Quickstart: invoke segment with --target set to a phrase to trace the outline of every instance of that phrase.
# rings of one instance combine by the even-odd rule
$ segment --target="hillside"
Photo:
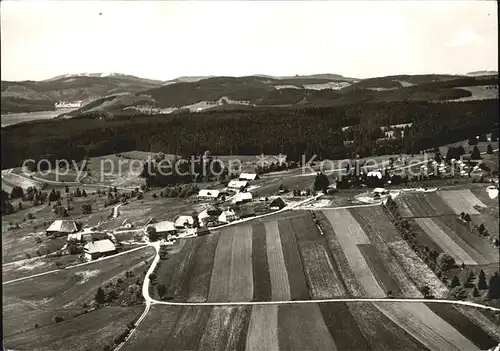
[[[225,109],[234,106],[250,107],[263,106],[283,107],[298,105],[331,105],[336,106],[370,102],[415,101],[438,101],[462,99],[483,99],[495,98],[494,94],[475,94],[469,87],[493,85],[497,85],[497,75],[469,76],[459,76],[434,74],[424,75],[398,75],[357,80],[336,74],[317,74],[313,75],[276,77],[264,75],[258,75],[238,77],[213,77],[201,76],[181,77],[164,82],[115,73],[85,73],[73,75],[65,75],[38,82],[29,81],[19,82],[2,81],[2,113],[25,112],[54,110],[53,104],[58,101],[83,101],[83,107],[59,117],[68,117],[91,113],[101,116],[126,114],[131,115],[142,113],[150,114],[161,113],[170,113],[181,110],[196,112],[208,109]]]
[[[230,110],[239,107],[251,107],[263,106],[282,107],[310,105],[327,105],[338,106],[371,102],[426,101],[451,101],[459,99],[478,99],[469,87],[493,85],[497,83],[496,76],[486,76],[474,77],[443,75],[401,75],[366,79],[358,82],[335,81],[329,80],[327,76],[339,78],[335,75],[315,75],[317,76],[285,77],[256,76],[238,77],[216,77],[170,84],[135,93],[134,97],[117,95],[95,101],[67,115],[74,116],[91,113],[99,115],[130,115],[142,113],[152,114],[157,113],[170,113],[181,110],[196,112],[209,109]],[[494,94],[483,94],[485,99],[496,98]]]
[[[130,94],[160,86],[162,82],[125,75],[111,75],[107,76],[100,74],[91,74],[87,75],[68,75],[56,77],[43,81],[25,81],[19,82],[1,81],[2,113],[23,112],[27,112],[49,110],[54,110],[54,103],[58,101],[72,102],[73,101],[80,101],[87,103],[100,98],[115,94]],[[6,106],[3,105],[7,102]]]

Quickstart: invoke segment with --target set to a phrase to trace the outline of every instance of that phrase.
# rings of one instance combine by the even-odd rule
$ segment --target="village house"
[[[258,180],[259,178],[259,176],[255,173],[241,173],[239,176],[239,180],[242,181],[249,181]]]
[[[206,209],[198,214],[198,218],[201,224],[202,225],[206,226],[210,223],[217,222],[219,216],[222,212],[223,211],[214,206],[210,206],[210,207]]]
[[[236,220],[237,218],[236,214],[233,210],[229,209],[225,211],[224,211],[219,215],[218,220],[219,222],[224,223],[229,223]]]
[[[174,223],[176,229],[179,229],[192,228],[194,225],[195,220],[194,220],[193,216],[189,215],[181,215],[177,217]]]
[[[224,193],[219,190],[203,189],[201,189],[198,194],[198,198],[204,200],[208,200],[213,199],[213,200],[224,197]]]
[[[231,189],[237,190],[244,189],[248,187],[249,183],[248,181],[232,180],[228,183],[227,187]]]
[[[271,202],[269,205],[269,209],[273,211],[278,210],[280,210],[287,206],[286,205],[286,204],[282,198],[278,197],[271,201]]]
[[[67,238],[67,242],[68,241],[87,242],[106,239],[110,237],[111,236],[106,233],[107,232],[97,231],[92,228],[87,228],[82,231],[68,234]]]
[[[167,239],[169,235],[175,235],[177,234],[177,230],[175,226],[175,223],[170,221],[162,221],[160,222],[147,225],[144,229],[144,233],[148,236],[148,228],[153,227],[158,235]]]
[[[239,204],[252,201],[252,194],[249,192],[241,192],[239,193],[238,193],[233,197],[232,202],[234,204]]]
[[[46,235],[49,236],[49,235],[56,236],[65,236],[65,235],[78,232],[80,228],[78,226],[76,222],[72,220],[55,220],[46,230]]]
[[[110,255],[116,253],[116,248],[112,241],[108,239],[100,240],[87,243],[84,247],[84,255],[87,260],[93,260],[103,256]]]

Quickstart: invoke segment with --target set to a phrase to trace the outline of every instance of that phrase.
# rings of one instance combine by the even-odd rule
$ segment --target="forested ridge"
[[[59,159],[80,160],[87,156],[92,157],[137,149],[156,152],[175,153],[183,155],[198,154],[208,149],[215,155],[232,154],[275,154],[281,152],[296,160],[303,154],[339,158],[350,157],[354,152],[364,156],[376,153],[415,152],[440,145],[465,139],[473,135],[491,132],[498,120],[498,99],[493,100],[440,103],[415,102],[371,103],[341,106],[312,106],[284,108],[265,107],[227,111],[208,111],[200,113],[179,113],[175,115],[148,115],[107,119],[78,118],[54,121],[40,121],[20,124],[2,128],[2,168],[19,166],[24,159]],[[379,140],[383,135],[379,127],[408,122],[413,122],[412,128],[406,128],[404,138],[384,141]],[[341,131],[345,126],[353,126],[349,131]]]

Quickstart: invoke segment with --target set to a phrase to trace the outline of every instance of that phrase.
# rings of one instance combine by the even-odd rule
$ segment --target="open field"
[[[96,343],[106,338],[106,342],[112,343],[113,338],[144,308],[135,308],[109,307],[108,311],[99,309],[85,314],[83,304],[93,301],[97,288],[120,278],[124,280],[122,284],[117,283],[115,289],[119,291],[124,290],[139,277],[143,274],[153,255],[153,250],[149,247],[131,253],[111,258],[86,265],[63,270],[31,279],[3,285],[3,303],[4,335],[5,345],[14,347],[19,344],[25,347],[37,345],[42,333],[48,349],[62,349],[63,344],[67,346],[67,337],[82,338],[82,345],[74,345],[82,350],[93,349],[83,342],[84,336],[99,332],[95,329],[89,327],[92,322],[101,327],[109,323],[104,321],[111,319],[113,314],[117,315],[116,324],[121,320],[120,329],[109,325],[110,330],[104,333],[102,339],[96,338]],[[62,325],[72,326],[62,334],[60,326],[56,327],[52,319],[55,315],[64,318]],[[126,271],[132,271],[132,277],[123,279]],[[101,324],[101,314],[103,320]]]
[[[432,193],[428,193],[404,194],[398,197],[396,201],[403,217],[430,217],[442,215],[450,215],[455,213],[453,209],[448,206],[445,202],[436,192]]]
[[[269,265],[269,269],[271,284],[271,292],[272,300],[280,301],[285,300],[290,300],[291,298],[290,285],[288,280],[288,276],[283,254],[280,236],[277,224],[275,221],[265,222],[267,256]]]
[[[142,171],[143,159],[130,159],[116,156],[112,154],[104,156],[90,158],[88,162],[87,167],[89,174],[82,182],[86,184],[96,184],[121,187],[129,187],[133,188],[138,187],[142,184],[145,184],[145,180],[138,177]]]
[[[92,312],[84,314],[66,321],[27,331],[14,334],[4,337],[4,343],[6,347],[18,350],[38,350],[67,351],[69,346],[72,350],[83,351],[101,350],[105,345],[113,345],[113,339],[121,332],[125,331],[127,324],[133,321],[143,312],[143,306],[121,307],[111,307],[107,306]]]
[[[471,215],[474,214],[480,214],[474,207],[475,206],[487,207],[468,189],[466,190],[452,190],[442,191],[438,193],[444,200],[453,210],[455,214],[459,214],[463,212]]]
[[[356,279],[360,284],[368,297],[384,297],[386,294],[381,287],[360,250],[358,245],[363,244],[371,244],[363,230],[346,209],[339,210],[334,210],[324,211],[325,216],[327,217],[338,239]]]
[[[375,276],[381,285],[387,291],[391,290],[393,297],[400,293],[400,296],[418,298],[422,297],[421,293],[397,260],[392,253],[387,244],[393,242],[400,240],[400,236],[393,224],[389,221],[387,216],[380,206],[371,208],[351,208],[349,211],[363,229],[369,238],[371,245],[360,245],[358,246],[374,271]]]
[[[478,347],[461,334],[443,319],[437,315],[423,303],[410,305],[401,303],[395,303],[391,304],[374,304],[386,317],[399,326],[430,350],[474,350]]]
[[[169,350],[206,350],[337,350],[357,349],[394,350],[425,350],[429,349],[452,350],[474,350],[491,348],[500,341],[500,336],[495,330],[496,326],[477,310],[467,307],[456,308],[452,305],[413,303],[394,303],[389,300],[385,302],[347,302],[276,305],[230,306],[225,307],[171,306],[154,305],[135,334],[126,343],[124,349],[128,351],[140,349]]]
[[[457,263],[461,262],[467,265],[472,265],[477,263],[469,254],[452,239],[430,218],[416,218],[415,220],[417,223],[443,250],[448,253],[454,258]]]

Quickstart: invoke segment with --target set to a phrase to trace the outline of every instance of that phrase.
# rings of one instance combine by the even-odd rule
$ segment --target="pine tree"
[[[96,290],[95,301],[99,304],[103,304],[105,301],[105,293],[101,286]]]
[[[480,152],[477,146],[474,146],[473,150],[471,154],[471,159],[473,160],[477,160],[481,159]]]
[[[483,270],[481,270],[479,276],[479,280],[477,286],[478,289],[483,290],[488,288],[488,286],[486,280],[486,276]]]
[[[478,297],[480,296],[479,289],[478,291],[477,287],[474,287],[472,294],[473,297]]]
[[[495,274],[490,278],[489,283],[488,292],[488,296],[492,299],[499,299],[500,297],[500,277],[497,271]]]
[[[492,144],[488,144],[487,149],[487,154],[493,154],[493,149],[491,145]]]
[[[450,286],[450,289],[453,289],[455,287],[460,286],[460,284],[459,280],[457,276],[453,276],[455,277],[453,278]]]

